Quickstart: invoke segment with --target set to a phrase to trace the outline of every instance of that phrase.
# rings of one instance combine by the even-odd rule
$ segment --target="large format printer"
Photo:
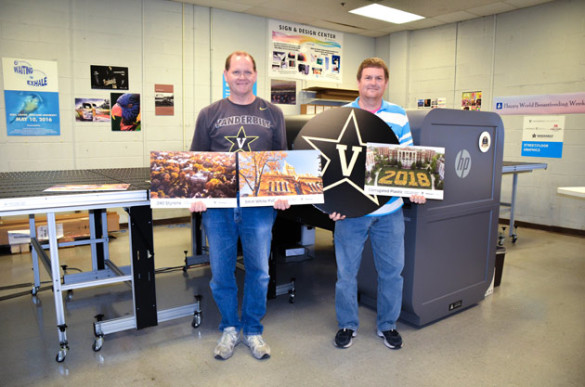
[[[415,145],[445,147],[445,187],[443,200],[429,200],[423,205],[412,205],[405,199],[404,213],[406,222],[404,284],[401,319],[417,326],[422,326],[462,310],[478,303],[483,299],[493,277],[498,237],[498,225],[504,134],[501,118],[496,113],[445,109],[407,111]],[[360,303],[376,308],[377,283],[371,248],[368,241],[364,249],[361,267],[358,277]],[[309,206],[293,206],[291,211],[281,215],[289,221],[332,229],[334,225],[325,214]],[[312,116],[285,116],[287,127],[287,139],[290,145],[302,127]]]

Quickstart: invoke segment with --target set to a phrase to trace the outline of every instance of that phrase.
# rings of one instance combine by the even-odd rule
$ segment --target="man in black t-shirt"
[[[287,199],[278,199],[273,207],[217,208],[207,209],[203,202],[195,200],[189,210],[202,213],[202,223],[207,236],[212,274],[210,285],[212,293],[221,314],[220,329],[223,333],[214,351],[215,358],[225,360],[231,357],[235,347],[240,341],[240,330],[243,331],[243,341],[250,349],[256,359],[270,358],[270,348],[262,338],[263,326],[260,321],[266,313],[266,299],[269,280],[268,267],[273,224],[276,216],[275,209],[287,209],[289,205]],[[286,136],[283,113],[279,108],[253,94],[253,87],[257,77],[256,65],[252,55],[242,51],[237,51],[227,56],[224,75],[230,89],[230,96],[207,106],[199,114],[190,151],[207,151],[228,152],[286,150]],[[238,313],[238,288],[235,277],[238,237],[242,246],[245,270],[245,282],[241,317]]]

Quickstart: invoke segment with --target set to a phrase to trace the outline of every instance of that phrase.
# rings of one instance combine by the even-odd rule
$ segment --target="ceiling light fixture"
[[[378,4],[373,4],[366,6],[362,7],[349,11],[351,13],[392,23],[397,24],[401,24],[423,19],[424,17]]]

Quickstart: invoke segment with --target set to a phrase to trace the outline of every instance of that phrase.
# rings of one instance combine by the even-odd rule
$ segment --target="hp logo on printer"
[[[459,178],[465,178],[469,174],[471,167],[472,162],[471,161],[471,156],[467,150],[463,149],[458,152],[456,157],[455,164],[455,169],[456,173]]]

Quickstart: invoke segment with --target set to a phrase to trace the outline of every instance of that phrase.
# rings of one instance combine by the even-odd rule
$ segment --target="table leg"
[[[144,206],[137,206],[128,208],[132,261],[133,283],[133,292],[136,321],[136,328],[139,329],[157,325],[157,313],[155,280],[152,218],[152,211],[149,205]]]
[[[37,253],[35,249],[31,247],[31,255],[33,267],[34,285],[33,284],[32,295],[36,295],[40,287],[40,279],[39,262],[39,258]],[[31,240],[36,238],[36,230],[35,215],[30,213],[29,218],[29,226],[30,236]]]
[[[60,349],[56,357],[56,361],[60,362],[64,361],[69,349],[66,332],[66,328],[64,310],[64,306],[61,286],[60,269],[57,235],[55,216],[55,212],[49,212],[47,215],[47,221],[49,241],[49,246],[51,262],[51,273],[55,306],[56,320],[57,324]]]
[[[513,243],[516,242],[517,236],[515,233],[515,227],[514,223],[515,223],[514,215],[516,200],[516,196],[517,184],[518,174],[514,172],[513,177],[513,183],[511,200],[510,211],[509,234],[509,236],[513,238],[512,239]]]

